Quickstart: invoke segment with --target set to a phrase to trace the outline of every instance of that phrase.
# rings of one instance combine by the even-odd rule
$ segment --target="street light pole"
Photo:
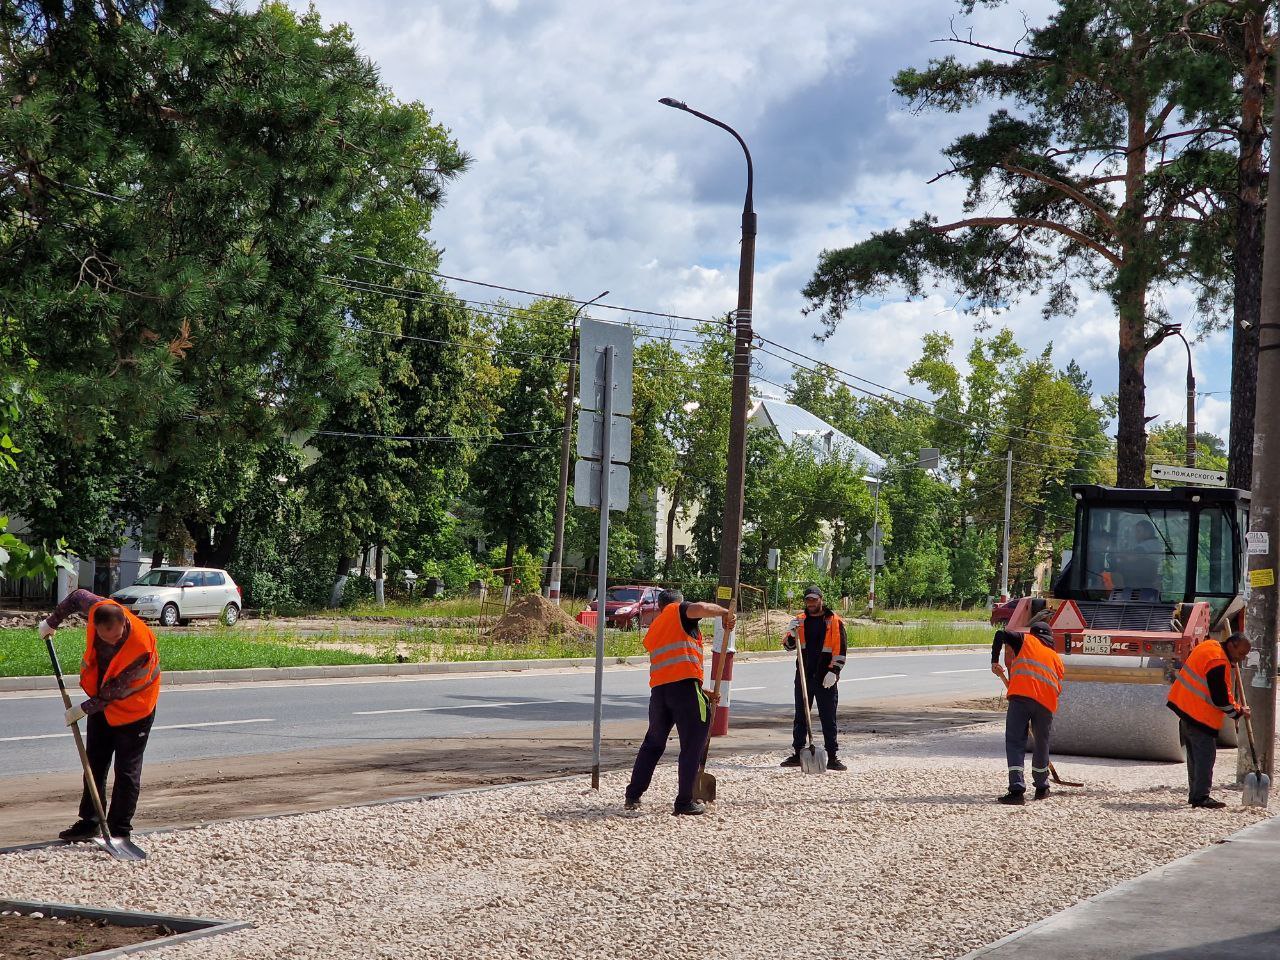
[[[1163,329],[1166,336],[1175,336],[1183,341],[1187,354],[1186,393],[1187,408],[1186,421],[1186,466],[1193,469],[1196,464],[1196,429],[1195,400],[1196,384],[1194,374],[1190,344],[1182,333],[1180,324],[1164,324]]]
[[[736,596],[740,567],[746,452],[746,426],[751,358],[753,282],[757,221],[753,206],[753,165],[749,150],[744,140],[731,126],[670,97],[659,99],[661,104],[689,113],[730,133],[742,148],[747,163],[747,182],[742,216],[738,300],[735,316],[735,335],[728,458],[717,601],[732,601]]]
[[[609,294],[607,290],[590,300],[580,304],[571,319],[571,345],[566,382],[564,415],[559,482],[555,520],[554,542],[551,557],[550,581],[544,595],[554,603],[559,603],[565,527],[567,508],[567,497],[574,410],[574,388],[579,348],[577,321],[583,310]]]

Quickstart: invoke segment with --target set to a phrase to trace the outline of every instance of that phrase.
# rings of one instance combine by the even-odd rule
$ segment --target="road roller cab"
[[[1243,538],[1248,528],[1249,492],[1230,488],[1117,489],[1095,485],[1073,486],[1076,510],[1071,558],[1054,583],[1051,599],[1020,601],[1008,629],[1025,630],[1034,617],[1048,618],[1055,648],[1064,656],[1066,680],[1060,712],[1054,726],[1054,746],[1060,752],[1177,760],[1180,754],[1174,716],[1163,707],[1169,684],[1193,647],[1208,637],[1221,639],[1244,626],[1243,578],[1247,558]],[[1223,731],[1224,745],[1234,745],[1232,731]]]

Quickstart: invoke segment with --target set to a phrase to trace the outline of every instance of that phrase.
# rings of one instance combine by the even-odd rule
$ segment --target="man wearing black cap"
[[[847,655],[847,634],[841,619],[824,603],[822,591],[816,586],[808,586],[804,593],[805,611],[793,619],[783,642],[786,650],[795,650],[798,636],[804,635],[803,658],[809,703],[804,702],[798,667],[795,682],[795,715],[793,727],[793,753],[780,764],[784,767],[798,767],[801,763],[799,753],[806,742],[807,726],[806,717],[811,703],[816,701],[822,728],[829,770],[845,771],[848,767],[838,759],[836,712],[838,700],[837,683]]]
[[[1041,800],[1049,797],[1049,742],[1053,716],[1056,711],[1064,674],[1064,664],[1053,646],[1052,634],[1047,621],[1048,613],[1041,602],[1041,611],[1036,613],[1026,633],[1008,630],[997,630],[992,644],[991,671],[1006,683],[1008,699],[1005,738],[1009,784],[1008,792],[997,800],[1005,805],[1024,805],[1026,792],[1024,766],[1029,726],[1033,734],[1032,765],[1035,799]],[[1010,670],[1007,676],[1000,660],[1002,652]]]

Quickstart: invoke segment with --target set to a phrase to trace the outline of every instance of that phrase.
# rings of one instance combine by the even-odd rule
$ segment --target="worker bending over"
[[[809,702],[805,702],[798,665],[794,683],[795,712],[793,724],[793,753],[781,762],[781,767],[797,767],[801,765],[800,752],[806,742],[808,712],[812,703],[816,701],[824,739],[828,770],[845,771],[848,767],[837,757],[838,745],[836,715],[838,702],[837,683],[847,656],[847,635],[843,622],[824,602],[822,591],[816,586],[809,586],[804,593],[805,610],[793,619],[783,642],[785,649],[795,651],[798,637],[803,636],[803,661]]]
[[[679,736],[678,785],[673,811],[674,815],[699,815],[705,813],[705,805],[692,797],[713,708],[720,697],[703,689],[704,664],[703,642],[697,621],[705,617],[721,617],[726,635],[734,628],[736,617],[727,609],[714,603],[686,602],[679,590],[664,590],[658,595],[659,612],[646,633],[643,643],[650,656],[650,679],[649,727],[634,764],[631,780],[625,791],[625,809],[639,809],[641,798],[650,785],[655,768],[664,752],[673,725]]]
[[[1242,662],[1251,651],[1251,640],[1241,633],[1233,633],[1224,643],[1211,639],[1204,640],[1193,649],[1176,676],[1167,700],[1167,706],[1179,717],[1181,737],[1186,746],[1190,805],[1194,808],[1221,809],[1226,804],[1211,797],[1213,770],[1216,758],[1218,733],[1226,716],[1233,719],[1251,716],[1249,706],[1236,703],[1233,694],[1233,665]]]
[[[99,795],[105,800],[107,773],[114,759],[115,779],[106,816],[110,836],[129,839],[140,792],[142,761],[154,718],[160,685],[160,669],[155,635],[145,623],[117,603],[82,589],[73,592],[37,627],[42,638],[53,636],[65,618],[76,612],[87,616],[86,642],[79,683],[89,699],[65,712],[68,727],[86,716],[86,752]],[[82,793],[78,821],[58,835],[66,842],[79,842],[100,835],[95,806],[87,782]]]
[[[1005,736],[1009,789],[997,802],[1009,805],[1024,805],[1026,792],[1024,769],[1029,725],[1033,734],[1032,769],[1036,800],[1049,797],[1049,746],[1052,721],[1057,708],[1065,672],[1062,659],[1052,647],[1052,635],[1047,622],[1041,620],[1032,623],[1027,634],[1009,630],[997,630],[992,646],[991,671],[1006,683],[1008,703]],[[999,662],[1002,651],[1008,671]]]

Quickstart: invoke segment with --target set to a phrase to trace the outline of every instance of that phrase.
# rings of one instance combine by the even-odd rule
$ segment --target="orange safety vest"
[[[109,702],[103,711],[110,726],[120,726],[148,717],[156,708],[160,685],[160,669],[155,635],[147,625],[128,610],[124,610],[129,629],[123,644],[108,664],[102,680],[109,680],[123,672],[125,668],[145,654],[149,657],[147,673],[135,684],[134,690],[122,699]],[[86,633],[86,652],[81,665],[80,686],[91,697],[97,696],[99,688],[97,655],[94,640],[96,634],[95,613],[105,605],[120,606],[111,600],[102,600],[90,608]]]
[[[650,671],[649,686],[653,687],[686,679],[693,678],[701,682],[704,674],[703,642],[700,632],[688,634],[682,626],[679,603],[670,603],[658,614],[646,633],[643,643],[650,656]]]
[[[1056,712],[1065,671],[1062,659],[1058,654],[1028,632],[1023,637],[1020,651],[1010,664],[1010,679],[1007,692],[1008,696],[1020,696],[1032,699],[1052,712]]]
[[[1233,692],[1233,669],[1220,642],[1208,638],[1195,647],[1179,671],[1171,687],[1167,703],[1175,707],[1194,720],[1214,730],[1221,729],[1226,714],[1212,702],[1207,682],[1207,676],[1210,670],[1225,665],[1228,694],[1232,706],[1238,709]]]
[[[831,655],[834,664],[840,656],[841,640],[841,621],[838,615],[833,612],[827,622],[823,645],[824,650]],[[804,630],[804,621],[809,615],[807,611],[802,611],[795,616],[801,621],[800,634],[796,641],[803,644]],[[815,615],[818,616],[825,616],[825,612]]]

